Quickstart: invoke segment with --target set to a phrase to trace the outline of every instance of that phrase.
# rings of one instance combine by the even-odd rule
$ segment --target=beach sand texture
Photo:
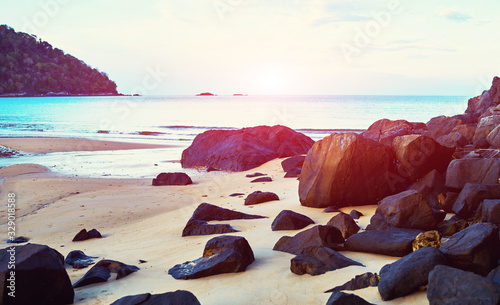
[[[150,179],[100,179],[62,176],[51,172],[42,166],[32,165],[15,165],[0,169],[1,188],[0,201],[4,203],[9,192],[17,193],[17,236],[28,236],[32,243],[49,245],[65,256],[72,250],[82,250],[88,255],[138,266],[141,270],[122,279],[75,289],[75,304],[109,304],[123,296],[145,293],[163,293],[180,289],[192,291],[202,304],[326,304],[330,294],[323,291],[345,283],[355,276],[367,272],[379,272],[383,265],[395,261],[397,257],[351,252],[341,252],[346,256],[362,263],[367,267],[352,266],[316,276],[293,274],[290,270],[290,260],[294,255],[271,250],[277,240],[284,235],[294,236],[298,231],[271,231],[271,224],[277,214],[283,210],[288,209],[309,216],[318,224],[325,224],[337,213],[323,213],[323,209],[306,208],[300,205],[297,192],[298,180],[286,178],[280,164],[281,160],[276,159],[250,171],[237,173],[211,172],[195,178],[193,185],[153,187]],[[168,270],[175,265],[201,256],[206,242],[217,235],[181,237],[182,230],[196,207],[204,201],[225,208],[269,217],[265,219],[227,221],[241,232],[231,234],[245,237],[253,249],[256,260],[242,273],[224,274],[193,280],[176,280],[168,274]],[[353,292],[369,302],[377,304],[427,304],[426,292],[419,292],[388,302],[382,302],[376,286]],[[274,201],[252,206],[244,206],[244,197],[229,197],[233,193],[250,193],[257,190],[277,193],[281,201]],[[41,151],[47,151],[48,147],[56,149],[55,143],[70,143],[77,140],[58,140],[24,139],[15,145],[10,142],[13,148],[26,151],[36,147]],[[100,230],[104,238],[72,243],[72,238],[83,228]],[[366,227],[375,210],[376,206],[363,206],[355,208],[365,214],[358,222],[362,229]],[[252,183],[245,175],[256,171],[266,173],[275,181],[267,183]],[[67,270],[73,284],[80,279],[89,269],[75,270],[68,265]],[[0,236],[7,236],[6,209],[3,204],[0,213]],[[342,208],[348,214],[353,208]],[[67,147],[77,147],[76,142]],[[7,145],[5,141],[1,141],[0,145]],[[148,261],[140,265],[139,260]]]

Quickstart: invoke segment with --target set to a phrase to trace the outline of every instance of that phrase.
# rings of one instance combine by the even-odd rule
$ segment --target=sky
[[[0,24],[7,24],[16,30],[33,34],[109,75],[118,84],[118,91],[125,94],[164,95],[189,95],[205,92],[220,94],[335,94],[370,95],[442,95],[475,96],[490,87],[492,78],[500,73],[500,41],[498,37],[500,4],[498,0],[465,1],[461,0],[239,0],[28,0],[20,1],[0,0]]]

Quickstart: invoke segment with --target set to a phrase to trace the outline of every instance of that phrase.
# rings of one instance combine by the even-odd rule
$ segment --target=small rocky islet
[[[332,211],[351,206],[378,205],[368,227],[361,230],[353,219],[363,217],[359,212],[335,214],[327,224],[315,224],[308,216],[285,210],[275,219],[272,230],[301,230],[293,236],[283,236],[277,240],[273,250],[291,253],[290,269],[293,273],[316,275],[353,265],[364,268],[362,264],[341,254],[344,250],[395,256],[397,260],[377,270],[369,270],[343,285],[332,289],[328,304],[370,304],[358,296],[341,291],[377,286],[382,300],[386,301],[406,296],[420,290],[425,290],[430,304],[498,304],[500,300],[499,260],[500,256],[499,226],[500,222],[500,160],[497,156],[500,146],[500,80],[495,77],[491,88],[478,97],[469,100],[467,111],[461,115],[433,118],[427,124],[385,119],[376,122],[366,131],[360,134],[351,133],[333,134],[317,142],[284,126],[261,126],[235,131],[209,131],[199,135],[182,155],[182,166],[187,167],[203,167],[235,172],[250,170],[274,158],[290,158],[283,161],[283,172],[300,169],[298,191],[301,206],[315,208],[328,208]],[[165,268],[173,278],[187,280],[224,273],[244,272],[256,260],[251,245],[244,237],[225,234],[239,231],[226,224],[209,224],[214,220],[244,219],[255,222],[264,216],[247,214],[204,203],[195,210],[181,234],[187,238],[191,235],[218,235],[208,241],[200,258]],[[64,257],[55,250],[43,245],[28,244],[16,247],[17,255],[22,256],[23,268],[28,275],[16,283],[19,290],[35,287],[41,278],[48,279],[44,287],[30,293],[37,304],[68,304],[74,302],[74,291],[64,266]],[[157,300],[178,304],[182,300],[190,304],[200,304],[195,296],[186,290],[156,295],[147,293],[125,297],[112,304],[152,304]],[[110,260],[102,260],[89,270],[90,280],[84,277],[76,284],[106,282],[110,272],[117,272],[122,277],[140,271],[137,267]],[[8,278],[9,247],[0,251],[0,277]],[[279,204],[279,197],[266,194],[271,199],[258,204]],[[94,262],[82,253],[75,253],[90,265]],[[1,292],[2,297],[9,292],[5,285]],[[155,181],[166,181],[164,174]],[[456,214],[445,220],[446,213]],[[36,260],[42,254],[45,260]],[[162,182],[154,185],[169,185]],[[266,192],[255,192],[260,196]]]

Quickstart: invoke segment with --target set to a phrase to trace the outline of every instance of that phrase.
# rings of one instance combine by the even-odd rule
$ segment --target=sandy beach
[[[282,235],[294,236],[298,231],[271,231],[271,224],[276,215],[286,208],[311,217],[318,224],[325,224],[337,213],[323,213],[323,209],[306,208],[300,205],[297,192],[298,180],[294,178],[283,178],[284,173],[280,164],[281,160],[276,159],[250,171],[234,173],[222,172],[211,172],[193,179],[194,185],[156,187],[151,185],[151,179],[101,179],[61,176],[42,166],[22,164],[0,169],[1,188],[0,201],[5,202],[8,193],[15,192],[17,200],[17,236],[28,236],[32,243],[49,245],[65,256],[72,250],[82,250],[88,255],[138,266],[141,270],[123,279],[75,289],[75,304],[109,304],[123,296],[144,293],[162,293],[181,289],[188,290],[195,294],[202,304],[326,304],[330,294],[323,291],[345,283],[355,276],[367,272],[379,272],[383,265],[396,261],[396,257],[350,252],[341,252],[346,256],[362,263],[367,267],[352,266],[317,276],[304,275],[299,276],[290,272],[290,260],[294,255],[271,250]],[[235,220],[227,222],[242,232],[232,234],[245,237],[253,249],[256,260],[243,273],[218,275],[194,280],[176,280],[168,274],[168,270],[177,264],[200,257],[206,242],[216,235],[205,236],[181,237],[181,232],[196,207],[204,201],[225,208],[252,214],[264,215],[269,218],[252,220]],[[70,149],[78,146],[79,140],[71,139],[30,139],[12,140],[0,144],[24,151],[36,149],[40,151]],[[376,286],[353,292],[369,302],[377,304],[427,304],[426,292],[420,292],[388,302],[382,302]],[[281,201],[274,201],[252,206],[243,206],[246,195],[257,190],[277,193]],[[70,241],[83,228],[89,230],[95,228],[103,234],[104,238],[77,242]],[[355,208],[365,214],[357,222],[362,229],[366,227],[375,210],[375,206],[364,206]],[[252,183],[245,175],[256,171],[268,174],[275,181],[266,183]],[[7,240],[6,209],[3,204],[0,213],[0,233],[2,243]],[[89,269],[75,270],[68,265],[67,270],[73,284],[80,279]],[[97,143],[96,148],[110,147],[110,143]],[[112,149],[126,149],[126,145],[116,144]],[[236,192],[246,194],[239,197],[228,196]],[[343,208],[348,214],[353,208]],[[148,261],[141,264],[139,260]]]

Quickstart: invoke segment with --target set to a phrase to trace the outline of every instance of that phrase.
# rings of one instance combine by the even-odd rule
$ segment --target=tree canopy
[[[12,94],[30,96],[53,94],[78,95],[117,95],[116,84],[108,78],[106,74],[91,67],[82,61],[68,54],[57,48],[53,48],[49,43],[39,39],[34,35],[18,32],[6,25],[0,25],[0,95]]]

